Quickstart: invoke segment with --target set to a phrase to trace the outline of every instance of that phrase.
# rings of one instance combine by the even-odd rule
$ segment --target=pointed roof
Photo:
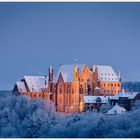
[[[113,108],[106,113],[106,114],[111,115],[122,114],[126,112],[126,109],[122,107],[117,104],[113,107]]]
[[[111,66],[97,65],[93,66],[98,68],[97,69],[97,70],[100,82],[101,81],[110,81],[119,82],[119,77],[115,72]]]
[[[19,92],[27,92],[24,82],[18,81],[17,80],[16,84]]]
[[[33,92],[41,92],[42,90],[42,88],[47,88],[48,86],[48,78],[47,80],[45,76],[24,76],[24,78],[27,84],[30,91]]]
[[[62,65],[60,66],[58,71],[55,77],[53,82],[55,82],[55,84],[58,80],[60,74],[61,72],[64,82],[72,82],[74,78],[74,70],[75,64],[70,64],[68,65]],[[83,69],[86,64],[77,64],[77,65],[79,69],[79,75],[81,73]]]

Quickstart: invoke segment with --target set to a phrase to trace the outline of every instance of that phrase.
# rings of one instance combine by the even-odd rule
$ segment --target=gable
[[[88,79],[92,79],[92,75],[90,70],[89,69],[87,65],[85,65],[81,73],[80,74],[80,79],[84,79],[84,80]]]
[[[72,82],[74,79],[74,70],[75,64],[71,64],[69,65],[62,65],[60,66],[58,71],[53,81],[53,82],[57,83],[60,73],[61,73],[63,78],[64,82]],[[79,70],[79,75],[81,73],[85,65],[86,64],[78,64]]]
[[[119,77],[118,76],[111,66],[109,66],[97,65],[96,68],[97,66],[98,78],[100,81],[104,81],[117,82],[119,82]]]
[[[48,78],[47,80],[45,76],[24,76],[24,78],[30,91],[33,92],[41,92],[42,90],[42,88],[47,88],[48,86]]]
[[[64,82],[61,72],[58,79],[58,83],[64,83]]]

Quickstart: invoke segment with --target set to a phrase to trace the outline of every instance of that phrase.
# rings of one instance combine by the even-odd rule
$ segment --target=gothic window
[[[74,88],[72,88],[72,93],[74,93]]]
[[[81,84],[80,86],[80,94],[84,93],[83,92],[83,88]]]
[[[70,93],[70,87],[71,86],[67,85],[67,93]]]
[[[120,86],[118,83],[118,88]]]
[[[34,94],[35,99],[36,98],[36,94]]]
[[[66,87],[64,83],[64,85],[64,92],[65,94],[65,89]]]
[[[62,99],[60,97],[59,99],[59,103],[62,103]]]
[[[88,86],[88,94],[90,94],[91,90],[91,88],[89,84]]]
[[[59,92],[61,95],[62,91],[62,85],[60,85]]]

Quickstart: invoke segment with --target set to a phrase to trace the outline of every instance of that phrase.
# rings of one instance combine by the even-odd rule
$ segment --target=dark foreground
[[[19,138],[25,137],[32,138],[88,138],[140,138],[140,104],[138,101],[135,107],[133,107],[133,111],[127,113],[122,115],[108,116],[104,114],[100,113],[90,113],[90,112],[72,115],[70,116],[66,116],[59,114],[55,114],[52,107],[46,107],[49,105],[42,100],[32,101],[25,97],[16,97],[11,94],[11,92],[1,92],[0,95],[0,137],[5,138],[12,138],[10,137]]]

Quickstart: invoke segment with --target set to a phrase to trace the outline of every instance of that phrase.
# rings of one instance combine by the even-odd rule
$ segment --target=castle
[[[27,96],[32,99],[41,98],[48,101],[53,101],[55,109],[55,110],[59,112],[70,113],[82,112],[84,109],[84,96],[94,96],[98,95],[103,96],[112,96],[118,94],[121,90],[121,79],[120,75],[117,75],[111,66],[95,65],[94,65],[90,70],[86,64],[73,64],[69,65],[60,65],[59,69],[56,75],[54,77],[53,69],[51,65],[48,71],[48,76],[24,76],[24,78],[20,81],[16,82],[16,83],[13,90],[15,94],[19,95],[23,95]]]

